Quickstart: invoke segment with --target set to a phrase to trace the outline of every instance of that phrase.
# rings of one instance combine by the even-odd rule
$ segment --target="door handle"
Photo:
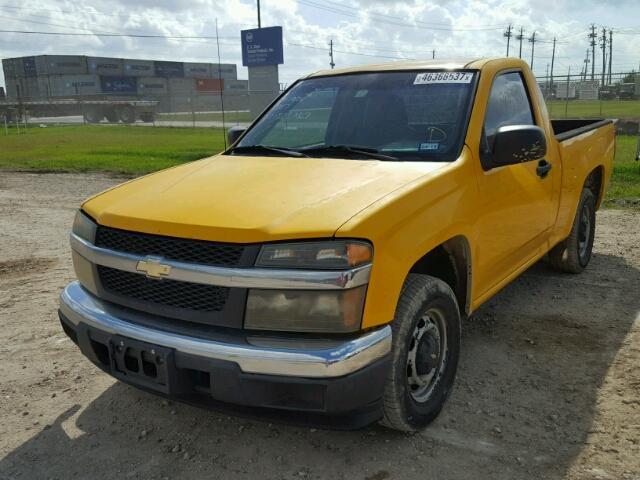
[[[552,167],[552,164],[548,162],[544,159],[543,159],[538,162],[538,165],[536,171],[537,175],[542,179],[544,179],[548,174]]]

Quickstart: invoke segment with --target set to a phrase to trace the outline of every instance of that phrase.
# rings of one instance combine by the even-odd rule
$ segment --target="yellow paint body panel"
[[[154,234],[224,242],[243,243],[337,237],[369,239],[374,245],[374,259],[362,325],[366,329],[392,321],[404,280],[414,264],[427,253],[453,237],[466,244],[470,286],[466,309],[469,314],[569,234],[585,178],[599,166],[603,172],[602,192],[606,187],[611,173],[614,147],[614,125],[606,125],[560,143],[556,140],[534,78],[525,63],[517,59],[492,59],[467,62],[405,62],[321,72],[314,75],[383,71],[454,68],[478,69],[480,77],[463,150],[458,160],[448,163],[412,162],[388,162],[315,158],[261,157],[219,155],[136,179],[88,200],[82,208],[102,225]],[[547,136],[547,160],[554,166],[545,180],[535,174],[536,161],[483,171],[479,157],[481,132],[492,82],[498,72],[521,69],[527,83],[537,123]]]

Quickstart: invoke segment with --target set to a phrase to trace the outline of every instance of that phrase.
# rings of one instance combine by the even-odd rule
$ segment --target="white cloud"
[[[621,34],[623,30],[639,32],[640,4],[637,0],[441,0],[437,1],[359,0],[262,0],[262,26],[283,25],[285,34],[285,64],[280,67],[281,80],[289,83],[305,73],[328,67],[328,40],[334,39],[335,59],[338,66],[386,61],[396,58],[430,58],[434,48],[438,57],[501,56],[507,51],[503,30],[510,22],[516,28],[523,25],[527,39],[535,29],[541,42],[536,44],[535,71],[542,75],[551,56],[551,41],[555,34],[559,39],[555,72],[564,74],[570,65],[575,72],[580,71],[587,46],[586,31],[591,22],[621,30],[620,34],[614,33],[614,70],[638,69],[640,58],[640,35]],[[81,3],[69,1],[39,0],[28,5],[9,0],[0,7],[0,21],[4,30],[75,31],[92,31],[170,35],[215,36],[215,18],[219,23],[223,61],[241,63],[239,30],[257,24],[254,0],[141,0],[134,3],[129,0],[86,0]],[[4,57],[40,54],[79,54],[193,61],[216,61],[215,40],[189,40],[46,36],[0,33],[0,51]],[[525,39],[522,56],[529,60],[531,45]],[[512,39],[511,55],[518,52],[517,40]],[[601,56],[597,51],[597,72]]]

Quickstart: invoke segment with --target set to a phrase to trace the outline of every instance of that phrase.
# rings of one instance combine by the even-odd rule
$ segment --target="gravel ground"
[[[136,478],[149,479],[242,478],[365,479],[370,480],[426,478],[559,479],[640,479],[640,212],[617,210],[599,211],[595,253],[589,270],[578,276],[556,274],[541,262],[481,308],[464,324],[462,355],[456,387],[440,418],[422,434],[404,435],[375,426],[356,432],[325,431],[237,418],[166,401],[115,381],[88,362],[61,331],[56,315],[57,295],[73,276],[67,238],[74,212],[82,199],[123,179],[105,175],[0,173],[0,479]]]

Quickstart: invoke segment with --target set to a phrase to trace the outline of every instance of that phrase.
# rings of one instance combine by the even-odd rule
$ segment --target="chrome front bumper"
[[[234,362],[245,373],[313,378],[328,378],[341,377],[358,371],[387,356],[391,349],[391,328],[387,326],[365,333],[361,336],[346,340],[319,340],[303,338],[286,338],[262,336],[244,336],[232,342],[227,335],[224,339],[205,338],[172,332],[166,329],[151,328],[146,321],[151,317],[147,314],[138,314],[99,299],[90,293],[75,281],[66,287],[60,297],[60,311],[75,326],[82,324],[113,335],[119,335],[143,342],[173,349],[178,352],[206,358]]]

